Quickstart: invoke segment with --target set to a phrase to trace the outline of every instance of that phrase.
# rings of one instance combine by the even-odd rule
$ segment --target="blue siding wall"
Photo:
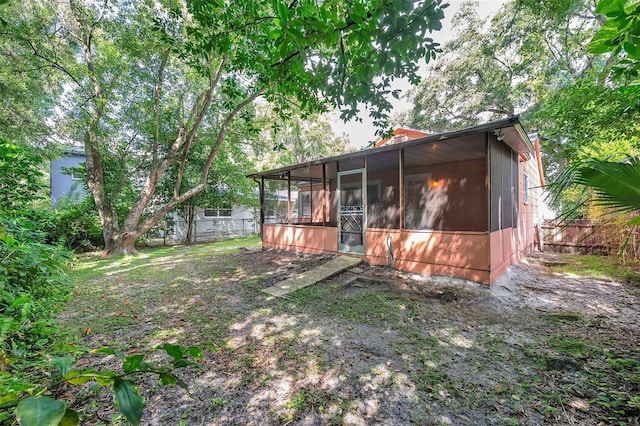
[[[73,180],[71,175],[64,172],[64,168],[77,167],[86,161],[84,155],[74,154],[67,154],[63,157],[58,159],[51,160],[51,198],[52,206],[67,198],[73,199],[79,201],[87,195],[84,189],[82,180]]]

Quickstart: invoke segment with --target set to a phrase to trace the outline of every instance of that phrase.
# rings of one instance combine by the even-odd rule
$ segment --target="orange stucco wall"
[[[388,242],[393,253],[393,267],[400,270],[425,274],[452,276],[489,284],[489,239],[487,234],[483,232],[425,231],[374,229],[367,229],[366,242],[367,240],[366,259],[369,263],[383,265],[388,264],[389,257]]]
[[[489,240],[486,233],[464,232],[396,230],[382,229],[366,229],[366,253],[363,259],[372,265],[387,265],[389,260],[388,240],[393,250],[393,268],[405,271],[426,274],[452,276],[489,284],[488,246]],[[337,253],[337,228],[299,225],[281,225],[265,224],[263,228],[263,247],[290,250],[306,253]]]
[[[290,250],[306,253],[337,253],[337,228],[331,227],[296,225],[264,224],[262,239],[263,247]]]

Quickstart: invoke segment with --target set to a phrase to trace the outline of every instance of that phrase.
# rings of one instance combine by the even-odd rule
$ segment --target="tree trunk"
[[[105,249],[100,256],[101,259],[105,259],[115,255],[135,255],[139,253],[134,246],[135,241],[142,235],[138,232],[123,232],[112,236],[106,243]]]
[[[187,228],[186,243],[190,246],[193,242],[193,228],[195,213],[195,209],[193,204],[194,203],[190,202],[185,206]]]

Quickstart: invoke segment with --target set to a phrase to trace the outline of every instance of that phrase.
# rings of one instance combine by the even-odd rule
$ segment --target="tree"
[[[4,9],[2,15],[6,19],[0,18],[0,100],[0,128],[5,136],[15,144],[38,146],[41,150],[46,144],[50,128],[43,124],[46,119],[52,117],[57,98],[61,95],[63,78],[58,72],[53,63],[44,61],[34,53],[34,46],[48,43],[53,35],[50,31],[52,28],[53,16],[27,4],[2,6],[0,1],[0,8],[5,9],[16,7],[20,9],[25,19],[18,22],[7,20],[13,14],[6,14]],[[64,43],[64,39],[59,39],[57,43]]]
[[[274,112],[270,110],[260,113],[259,121],[265,124],[260,134],[261,143],[253,145],[253,154],[261,168],[274,168],[301,163],[347,152],[350,148],[349,140],[344,136],[335,136],[330,124],[325,116],[316,114],[309,116],[303,120],[297,114],[284,121],[280,120]]]
[[[603,21],[595,11],[591,0],[547,0],[543,1],[511,0],[488,22],[477,17],[477,2],[466,2],[452,22],[462,29],[455,39],[443,46],[443,55],[429,67],[427,78],[409,94],[414,106],[408,113],[394,119],[399,123],[432,130],[447,130],[463,128],[487,121],[525,112],[566,82],[574,81],[592,67],[593,57],[585,52],[583,47]]]
[[[640,225],[640,219],[637,213],[640,209],[640,162],[637,156],[640,152],[640,134],[637,123],[640,116],[640,91],[638,90],[640,78],[640,4],[634,1],[616,0],[600,0],[596,9],[597,12],[607,16],[607,21],[597,32],[587,46],[588,50],[595,54],[612,54],[601,74],[600,85],[589,89],[592,99],[594,94],[600,99],[595,112],[589,111],[587,115],[592,122],[596,121],[595,129],[616,129],[611,132],[600,136],[601,140],[620,141],[627,144],[624,148],[611,151],[601,149],[590,153],[586,156],[574,158],[572,162],[560,175],[553,188],[553,193],[556,199],[561,198],[564,192],[577,186],[585,190],[581,191],[582,196],[574,206],[565,212],[565,216],[571,217],[578,207],[592,201],[595,196],[595,204],[606,207],[608,213],[635,215],[629,224]],[[570,96],[571,101],[577,100],[577,96]]]
[[[39,193],[43,187],[41,170],[42,158],[31,149],[21,147],[13,144],[0,135],[0,215],[7,217],[20,215],[25,209],[30,207],[40,197]]]
[[[628,104],[638,97],[620,90],[606,83],[606,71],[593,70],[585,74],[582,78],[558,88],[553,94],[541,100],[527,114],[528,120],[536,125],[543,137],[544,155],[552,161],[546,161],[546,172],[551,180],[555,179],[567,164],[594,159],[616,161],[621,160],[630,155],[640,154],[640,116],[636,110],[628,108]]]
[[[640,5],[637,1],[621,0],[600,0],[596,9],[597,12],[607,17],[606,21],[594,36],[587,46],[588,51],[595,54],[613,54],[614,64],[611,69],[613,78],[624,83],[625,91],[634,93],[634,101],[629,104],[637,109],[640,107],[637,94],[640,83]]]
[[[60,71],[73,86],[58,104],[68,109],[68,132],[73,138],[82,138],[86,154],[87,181],[99,213],[105,241],[105,255],[134,252],[133,242],[176,207],[207,188],[207,178],[227,133],[246,106],[262,95],[284,113],[292,105],[309,112],[323,111],[331,104],[341,109],[343,119],[355,117],[362,102],[379,125],[384,125],[390,105],[386,98],[393,78],[406,78],[417,83],[418,60],[435,58],[439,46],[427,34],[440,28],[443,14],[440,0],[417,3],[396,0],[352,1],[327,0],[319,6],[316,1],[242,0],[232,2],[200,0],[168,0],[152,3],[117,1],[106,3],[72,0],[65,2],[46,2],[39,6],[56,19],[47,31],[58,37],[38,39],[38,45],[16,25],[31,20],[23,6],[2,5],[12,43],[32,47],[32,56]],[[172,198],[144,217],[164,175],[173,166],[178,167]],[[183,189],[185,169],[198,145],[206,145],[207,156],[195,185]],[[136,196],[124,219],[117,213],[116,204],[128,179],[132,181]],[[203,127],[217,132],[213,141],[198,136]],[[65,56],[53,47],[65,47]]]
[[[246,174],[255,171],[255,166],[245,152],[244,139],[255,133],[251,122],[248,122],[246,128],[240,130],[238,125],[227,137],[226,141],[221,146],[207,179],[207,188],[178,206],[177,212],[186,222],[187,233],[186,238],[187,243],[192,243],[195,215],[198,208],[206,207],[215,208],[224,208],[235,205],[250,207],[256,207],[257,203],[255,183],[245,178]],[[207,158],[207,153],[204,149],[198,155],[194,152],[191,160],[184,171],[182,182],[184,188],[189,188],[196,184],[200,176],[200,171]],[[161,205],[170,200],[173,195],[174,184],[178,168],[173,166],[165,175],[158,191],[157,201]],[[214,134],[207,137],[215,137]]]

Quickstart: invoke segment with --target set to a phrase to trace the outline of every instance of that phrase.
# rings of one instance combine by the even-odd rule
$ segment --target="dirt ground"
[[[143,425],[449,425],[570,425],[638,424],[640,405],[639,301],[636,288],[620,282],[554,273],[551,268],[562,260],[551,254],[537,254],[510,268],[491,288],[460,280],[402,273],[385,268],[362,265],[282,299],[273,299],[260,289],[326,261],[331,257],[254,249],[187,262],[167,258],[162,264],[168,280],[132,276],[130,270],[111,274],[85,284],[61,321],[79,329],[108,313],[100,307],[108,302],[123,309],[119,301],[130,301],[137,321],[127,318],[85,334],[82,343],[91,347],[115,346],[125,351],[143,352],[166,341],[187,346],[194,344],[205,350],[201,367],[182,370],[178,373],[189,386],[190,394],[177,387],[159,386],[155,377],[138,378],[146,402]],[[74,408],[86,415],[82,424],[119,424],[120,420],[109,403],[111,396],[90,386],[72,397]],[[87,354],[82,361],[97,368],[117,368],[114,358]]]

